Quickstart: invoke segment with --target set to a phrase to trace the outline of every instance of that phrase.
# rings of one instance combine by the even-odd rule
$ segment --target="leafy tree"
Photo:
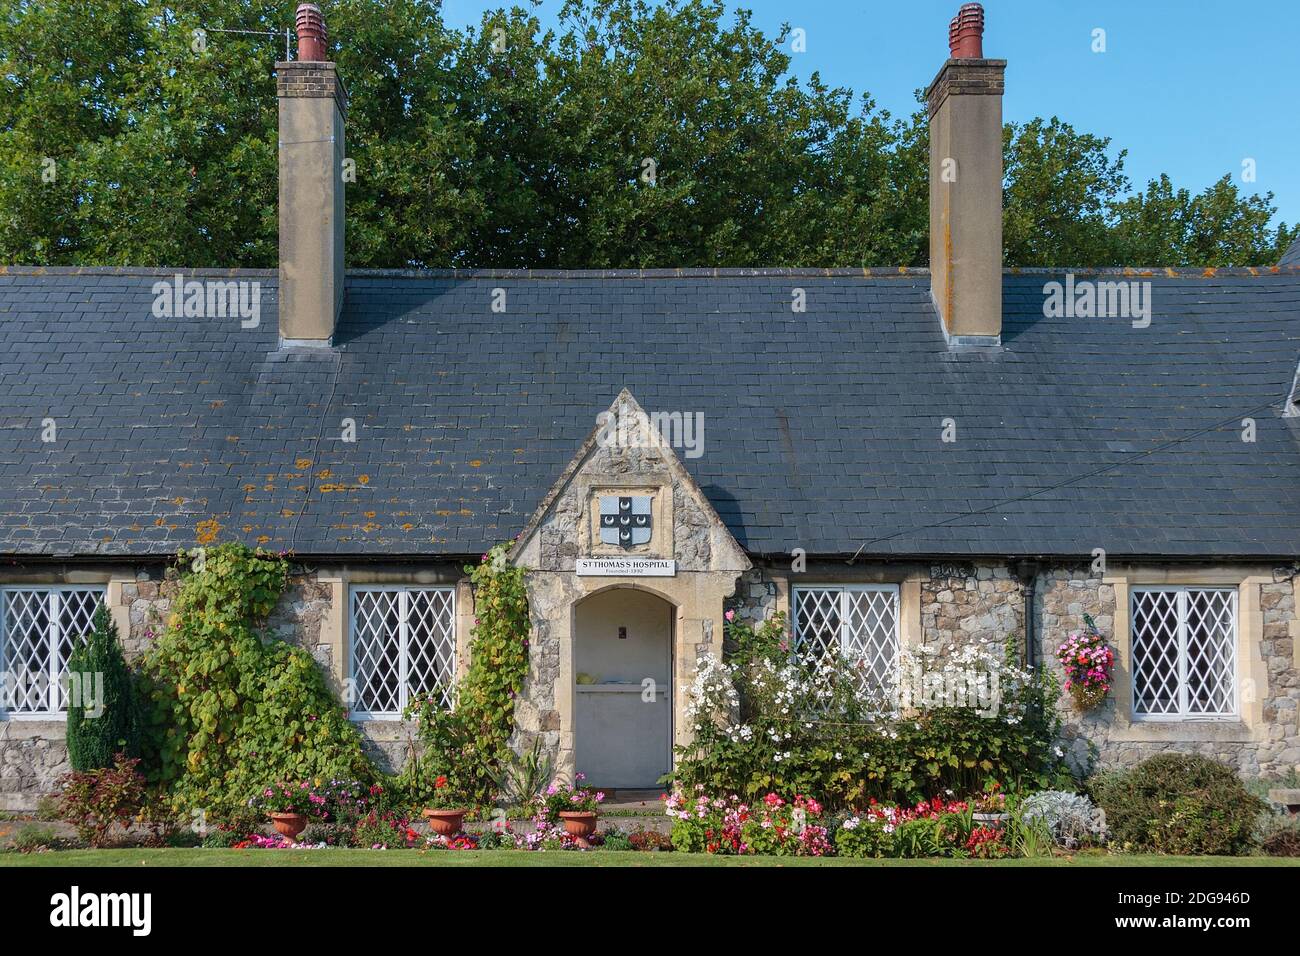
[[[1054,116],[1049,122],[1038,118],[1022,125],[1007,124],[1004,130],[1004,251],[1008,263],[1023,266],[1077,266],[1113,264],[1114,248],[1110,233],[1110,205],[1129,189],[1129,181],[1123,173],[1124,150],[1113,160],[1107,155],[1111,140],[1077,132]]]
[[[359,176],[347,189],[350,266],[612,267],[786,265],[922,265],[928,260],[927,135],[924,111],[896,119],[865,95],[790,76],[785,31],[767,37],[742,10],[729,15],[723,0],[566,0],[557,28],[545,30],[525,7],[489,11],[475,28],[451,31],[428,0],[333,0],[326,12],[349,95],[348,150]],[[275,61],[284,56],[280,32],[292,17],[292,0],[203,0],[178,6],[152,0],[89,0],[75,5],[0,0],[0,262],[271,267],[277,258]],[[1193,198],[1158,181],[1130,198],[1121,152],[1112,160],[1109,142],[1053,119],[1008,126],[1005,237],[1008,264],[1272,263],[1295,230],[1269,228],[1272,195],[1243,197],[1228,180]],[[268,31],[267,37],[217,32],[221,28]]]
[[[1187,189],[1175,190],[1166,174],[1148,183],[1145,191],[1115,204],[1116,224],[1114,234],[1120,260],[1135,265],[1175,262],[1211,266],[1275,264],[1291,242],[1300,234],[1300,224],[1288,230],[1285,223],[1273,230],[1268,226],[1275,210],[1270,204],[1273,195],[1242,197],[1228,175],[1193,197]]]
[[[71,765],[74,771],[90,771],[113,767],[116,754],[134,757],[139,753],[138,721],[132,686],[132,677],[119,642],[117,628],[104,604],[99,602],[93,616],[91,633],[69,655],[68,672],[76,678],[71,682],[66,727],[66,741]]]

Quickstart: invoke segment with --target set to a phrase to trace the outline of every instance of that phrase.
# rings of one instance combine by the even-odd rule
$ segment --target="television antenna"
[[[282,32],[278,30],[255,30],[228,28],[220,28],[202,27],[202,31],[205,35],[211,33],[219,33],[263,36],[279,38]],[[286,27],[283,31],[283,35],[285,46],[285,61],[291,60],[291,42],[295,32],[290,28]]]

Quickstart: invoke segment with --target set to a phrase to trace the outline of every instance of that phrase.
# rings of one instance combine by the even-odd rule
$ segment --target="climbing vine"
[[[408,766],[407,780],[412,800],[426,799],[437,776],[446,776],[465,803],[481,806],[491,803],[497,795],[501,769],[510,758],[509,740],[514,730],[515,703],[527,673],[529,618],[524,569],[508,562],[509,542],[494,546],[477,565],[466,567],[475,591],[475,620],[471,635],[469,668],[456,688],[454,708],[447,709],[436,694],[417,697],[406,714],[418,720],[422,754]]]
[[[224,815],[244,807],[250,795],[270,780],[343,777],[372,778],[375,772],[362,751],[361,739],[309,653],[277,640],[263,641],[259,629],[288,585],[288,567],[285,558],[231,542],[178,555],[182,574],[178,593],[164,632],[144,659],[141,680],[147,721],[145,751],[151,777],[168,791],[176,810]]]

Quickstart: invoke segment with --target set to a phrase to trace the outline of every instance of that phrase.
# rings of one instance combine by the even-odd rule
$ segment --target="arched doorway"
[[[576,770],[586,775],[589,784],[606,789],[639,789],[656,787],[659,777],[671,770],[673,733],[672,658],[675,606],[656,595],[640,589],[617,587],[595,593],[574,607],[574,741]]]

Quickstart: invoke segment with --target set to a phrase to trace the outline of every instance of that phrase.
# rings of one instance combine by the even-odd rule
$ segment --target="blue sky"
[[[1300,218],[1300,108],[1296,104],[1296,0],[1127,0],[986,0],[985,56],[1008,59],[1004,118],[1012,122],[1057,115],[1080,131],[1111,137],[1113,149],[1127,148],[1125,170],[1136,187],[1166,171],[1178,186],[1198,191],[1229,172],[1245,192],[1273,193],[1278,219],[1293,223]],[[792,69],[801,77],[818,70],[828,83],[870,93],[880,106],[900,114],[914,109],[914,90],[928,84],[947,54],[947,26],[961,0],[907,0],[856,2],[845,0],[756,0],[728,2],[752,10],[757,27],[774,35],[784,21],[807,32],[807,52],[795,55]],[[477,23],[483,11],[511,4],[444,0],[444,19],[453,26]],[[536,12],[544,24],[553,24],[562,0],[543,0]],[[1092,53],[1093,29],[1106,30],[1106,53]],[[1256,182],[1242,183],[1242,162],[1255,159]]]

